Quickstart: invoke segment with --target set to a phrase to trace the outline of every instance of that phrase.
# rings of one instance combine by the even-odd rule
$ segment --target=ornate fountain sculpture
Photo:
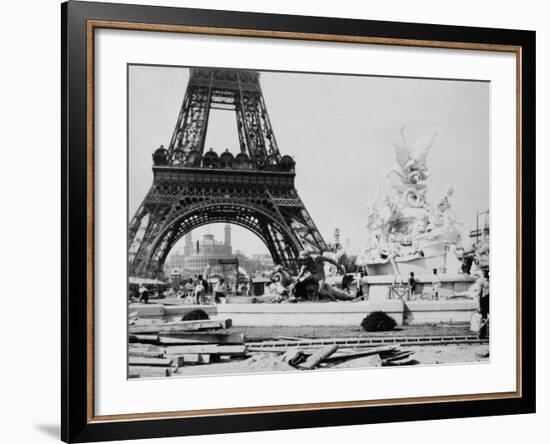
[[[411,146],[407,145],[402,127],[400,141],[394,144],[396,164],[386,175],[391,187],[390,193],[383,198],[382,204],[378,206],[379,188],[374,199],[368,208],[367,219],[367,227],[369,234],[369,240],[365,248],[358,258],[357,264],[366,267],[369,275],[407,274],[411,271],[429,274],[434,267],[444,272],[449,265],[448,260],[453,261],[453,265],[458,269],[460,265],[455,256],[449,254],[460,240],[459,223],[451,208],[452,187],[447,187],[441,197],[432,204],[426,200],[427,185],[426,181],[428,177],[427,157],[437,133],[431,132]]]

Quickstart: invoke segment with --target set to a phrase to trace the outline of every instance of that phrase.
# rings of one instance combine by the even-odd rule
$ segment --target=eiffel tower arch
[[[280,154],[267,111],[260,84],[260,73],[252,71],[208,68],[192,68],[185,96],[169,146],[158,148],[153,154],[153,184],[129,225],[129,271],[131,276],[156,277],[161,273],[168,254],[177,241],[192,229],[211,223],[230,223],[242,226],[254,233],[265,243],[275,262],[296,271],[299,251],[303,249],[320,253],[327,250],[327,246],[295,189],[295,161],[289,156]],[[220,154],[211,149],[205,152],[204,144],[211,109],[221,109],[235,112],[240,150],[236,156],[226,150]]]

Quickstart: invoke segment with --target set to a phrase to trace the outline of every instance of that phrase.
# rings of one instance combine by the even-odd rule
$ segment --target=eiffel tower
[[[243,227],[258,235],[267,247],[275,262],[293,271],[297,270],[297,257],[301,249],[321,253],[328,248],[295,189],[295,163],[291,156],[280,154],[267,111],[260,84],[260,74],[254,71],[210,68],[191,68],[188,86],[168,149],[162,146],[153,153],[153,184],[129,225],[129,275],[141,277],[158,277],[162,272],[167,255],[176,242],[193,229],[210,223],[232,223]],[[236,156],[226,150],[219,155],[211,149],[205,152],[205,138],[211,109],[235,111],[240,151]]]

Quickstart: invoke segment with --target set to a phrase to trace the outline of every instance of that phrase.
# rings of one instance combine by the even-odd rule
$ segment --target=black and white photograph
[[[490,82],[480,80],[354,75],[343,73],[288,72],[212,67],[128,64],[127,68],[128,146],[128,318],[119,320],[128,324],[128,378],[154,378],[403,366],[430,366],[490,362]]]

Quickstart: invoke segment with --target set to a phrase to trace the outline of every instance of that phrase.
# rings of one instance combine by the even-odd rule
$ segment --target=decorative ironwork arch
[[[161,273],[168,254],[175,244],[186,234],[196,228],[213,223],[229,223],[243,227],[259,237],[267,247],[275,263],[286,265],[291,268],[295,267],[294,261],[301,248],[300,244],[291,230],[278,218],[277,214],[259,206],[233,199],[213,199],[195,203],[185,207],[166,224],[153,241],[144,261],[139,266],[138,274],[142,275],[141,270],[148,270],[148,275],[155,276]]]

